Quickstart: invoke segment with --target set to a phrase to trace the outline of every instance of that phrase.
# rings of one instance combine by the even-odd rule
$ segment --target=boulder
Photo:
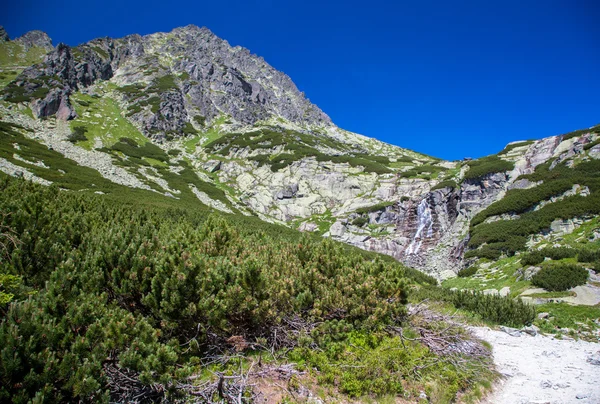
[[[203,164],[203,168],[210,173],[218,172],[221,168],[222,162],[219,160],[210,160]]]
[[[517,329],[505,326],[501,326],[500,329],[502,331],[511,336],[516,337],[520,337],[521,335],[521,331]]]

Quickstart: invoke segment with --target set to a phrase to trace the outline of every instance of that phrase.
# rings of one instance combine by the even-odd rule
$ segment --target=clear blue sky
[[[46,31],[55,41],[75,45],[100,36],[119,37],[134,33],[147,34],[189,24],[207,27],[232,44],[246,47],[289,75],[300,89],[341,127],[395,144],[446,159],[481,156],[499,151],[510,141],[550,136],[600,123],[600,4],[597,0],[409,1],[237,1],[122,1],[106,0],[101,2],[25,0],[4,5],[0,19],[12,38],[34,28]]]

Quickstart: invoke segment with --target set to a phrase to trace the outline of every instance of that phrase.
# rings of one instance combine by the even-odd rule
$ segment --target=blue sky
[[[446,159],[482,156],[500,151],[509,141],[538,138],[562,133],[600,123],[600,3],[594,0],[448,1],[257,1],[108,1],[98,2],[25,0],[4,5],[0,20],[12,38],[34,28],[46,31],[55,41],[75,45],[100,36],[120,37],[132,33],[147,34],[189,24],[205,26],[232,44],[246,47],[289,75],[300,89],[341,127],[394,144]]]

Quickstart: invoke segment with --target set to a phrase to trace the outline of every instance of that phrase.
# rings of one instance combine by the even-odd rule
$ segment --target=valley
[[[285,383],[275,396],[317,402],[384,399],[394,402],[478,402],[501,376],[493,368],[489,349],[465,331],[465,324],[517,327],[530,326],[555,338],[598,346],[600,328],[600,125],[538,140],[516,140],[497,153],[481,158],[446,161],[341,129],[294,85],[290,78],[244,48],[232,47],[207,29],[189,25],[166,33],[97,39],[76,47],[53,43],[40,30],[0,43],[0,163],[2,257],[0,299],[3,317],[0,344],[20,352],[16,357],[4,349],[0,397],[22,403],[39,395],[57,400],[78,399],[94,400],[194,396],[207,400],[239,395],[239,402],[251,402],[259,394],[243,383]],[[61,368],[66,381],[58,392],[51,389],[50,363]],[[430,341],[443,330],[448,351]],[[439,314],[413,312],[424,301]],[[458,334],[478,348],[463,350]],[[136,380],[129,390],[118,387],[127,378]],[[223,380],[231,380],[228,392],[223,393]],[[264,360],[268,369],[254,374]],[[75,362],[82,374],[67,369]],[[588,392],[582,402],[596,398]],[[115,337],[115,344],[100,342]]]

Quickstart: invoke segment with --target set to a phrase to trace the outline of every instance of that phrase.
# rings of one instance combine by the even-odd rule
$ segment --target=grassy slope
[[[9,42],[0,42],[0,88],[4,87],[18,75],[24,68],[33,64],[41,62],[46,53],[45,49],[37,47],[32,47],[25,53],[23,46],[15,42],[7,41]]]

